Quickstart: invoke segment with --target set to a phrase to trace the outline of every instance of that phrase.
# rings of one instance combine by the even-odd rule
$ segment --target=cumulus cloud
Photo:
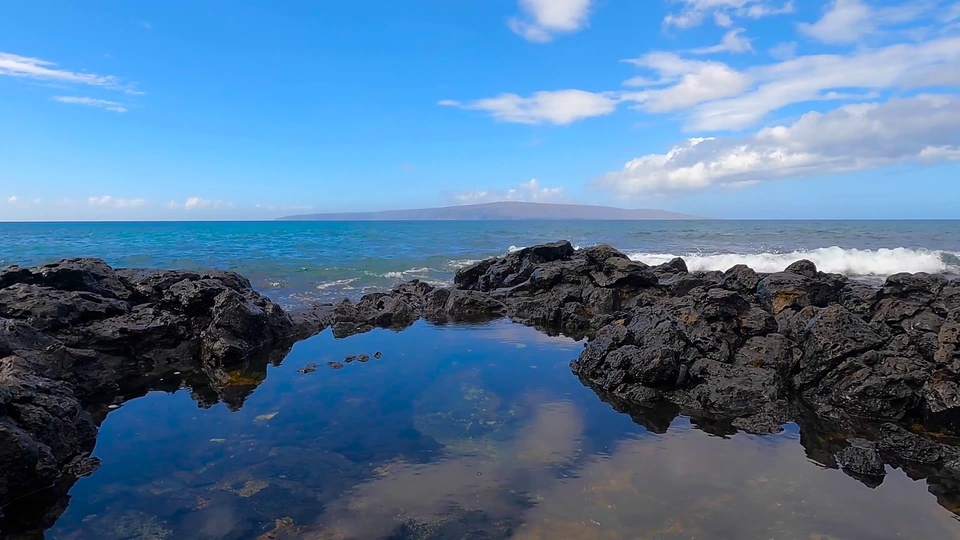
[[[232,208],[233,204],[226,201],[206,199],[199,197],[189,197],[182,202],[174,201],[168,201],[167,208],[175,210],[188,210],[186,211],[209,209],[219,209]]]
[[[768,16],[793,13],[794,9],[792,0],[777,3],[769,0],[675,0],[681,6],[679,10],[668,14],[663,21],[664,26],[682,29],[692,28],[700,25],[711,17],[718,26],[728,27],[733,24],[734,19],[759,19]]]
[[[454,195],[453,199],[459,203],[466,204],[506,201],[537,202],[551,202],[563,199],[564,187],[544,187],[536,178],[509,190],[491,190],[462,192]]]
[[[645,155],[628,162],[622,170],[609,173],[594,181],[596,186],[613,191],[622,197],[699,190],[715,187],[742,188],[773,179],[861,170],[914,161],[938,161],[960,158],[957,134],[960,129],[960,96],[927,94],[905,99],[893,99],[884,103],[850,104],[828,113],[810,112],[793,124],[766,128],[743,138],[694,138],[666,153]]]
[[[596,93],[573,89],[535,92],[530,98],[510,93],[465,103],[452,100],[443,100],[438,103],[443,106],[452,106],[465,109],[486,111],[494,118],[505,122],[527,124],[540,124],[547,123],[559,125],[565,125],[588,118],[610,114],[616,109],[619,100],[615,93]]]
[[[556,34],[576,32],[587,25],[590,12],[591,0],[519,0],[519,6],[524,15],[518,17],[514,17],[508,20],[508,26],[515,33],[529,41],[543,43],[551,41]]]
[[[80,105],[89,107],[98,108],[120,113],[124,113],[128,111],[126,105],[118,102],[87,97],[63,96],[55,96],[53,100],[63,103]]]
[[[692,52],[696,54],[736,53],[748,52],[752,50],[751,40],[742,34],[746,31],[742,28],[737,28],[726,33],[719,44],[709,47],[693,49]]]
[[[126,199],[113,197],[108,195],[96,197],[88,197],[87,202],[90,206],[107,207],[121,209],[130,209],[143,207],[147,202],[146,200],[141,198],[135,199]]]
[[[133,94],[139,93],[133,85],[123,83],[120,79],[114,76],[58,69],[55,63],[36,58],[22,56],[10,53],[0,52],[0,76],[6,76],[19,77],[63,83],[86,85],[124,91]]]
[[[625,85],[635,85],[638,80],[646,84],[647,89],[621,96],[637,101],[641,110],[658,113],[684,111],[685,127],[692,131],[737,130],[757,125],[768,113],[792,104],[815,101],[871,99],[876,92],[894,89],[912,90],[960,84],[960,37],[951,36],[915,43],[896,44],[878,48],[862,48],[848,54],[826,54],[803,56],[739,71],[724,63],[686,60],[673,53],[653,53],[628,61],[655,73],[655,77],[644,76],[626,81]]]
[[[10,204],[16,204],[18,201],[19,200],[17,196],[16,195],[12,195],[7,198],[7,202]]]

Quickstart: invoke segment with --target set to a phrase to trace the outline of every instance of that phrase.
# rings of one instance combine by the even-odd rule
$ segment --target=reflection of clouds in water
[[[492,522],[513,524],[513,537],[524,540],[545,539],[719,538],[751,537],[804,538],[847,537],[960,538],[960,524],[948,512],[935,504],[922,482],[914,482],[896,470],[874,491],[836,470],[822,469],[809,462],[792,435],[788,444],[771,444],[772,437],[737,435],[725,440],[682,425],[665,435],[623,440],[608,454],[590,456],[578,464],[584,427],[578,408],[566,401],[544,401],[542,396],[528,395],[526,400],[533,417],[508,441],[471,440],[438,462],[426,464],[394,462],[380,469],[376,478],[359,485],[326,509],[324,530],[334,538],[385,538],[402,523],[441,524],[460,512],[480,511]],[[470,444],[496,448],[497,452],[469,452]],[[577,465],[575,473],[560,473],[560,467]]]
[[[437,523],[447,519],[452,509],[483,512],[493,521],[517,516],[528,496],[551,484],[555,476],[550,467],[571,462],[578,452],[583,425],[579,411],[569,401],[537,404],[531,421],[518,431],[518,437],[513,441],[491,443],[499,447],[496,455],[464,453],[448,456],[439,462],[427,464],[394,463],[380,469],[380,477],[357,486],[344,498],[328,506],[325,513],[329,520],[325,528],[334,533],[334,538],[380,538],[388,536],[401,522]],[[492,442],[475,441],[478,447]]]
[[[897,537],[910,538],[960,538],[960,524],[945,510],[934,504],[922,481],[914,482],[898,471],[888,475],[884,484],[874,491],[837,471],[812,466],[799,445],[767,445],[762,438],[740,435],[724,440],[691,429],[663,435],[622,442],[609,456],[593,456],[579,468],[575,478],[558,481],[544,492],[542,501],[524,516],[524,523],[517,532],[517,539],[558,538],[755,538],[815,538],[826,537],[859,538]]]

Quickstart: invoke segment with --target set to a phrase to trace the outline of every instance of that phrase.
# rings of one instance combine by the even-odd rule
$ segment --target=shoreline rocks
[[[690,272],[681,258],[656,267],[636,262],[608,245],[576,250],[567,241],[522,249],[460,270],[451,289],[413,280],[388,291],[333,305],[315,305],[293,315],[254,291],[247,279],[230,272],[193,272],[114,269],[97,259],[73,259],[35,268],[8,267],[0,273],[0,514],[50,525],[66,506],[66,494],[75,479],[97,467],[91,455],[98,427],[110,410],[151,390],[189,388],[202,407],[221,402],[236,409],[266,376],[266,365],[280,363],[294,343],[329,326],[337,339],[381,327],[400,331],[422,318],[435,323],[481,322],[505,317],[548,333],[589,340],[570,369],[602,399],[651,430],[663,430],[680,413],[710,432],[775,433],[788,421],[799,424],[810,457],[875,487],[882,480],[883,463],[902,467],[915,477],[924,477],[943,504],[958,507],[960,487],[960,437],[960,283],[932,274],[894,274],[880,288],[819,271],[810,261],[799,261],[782,272],[763,274],[741,265],[724,272]],[[39,490],[47,503],[28,495]]]
[[[27,496],[48,487],[65,494],[76,478],[97,468],[91,456],[99,425],[111,409],[151,390],[190,387],[201,406],[209,407],[221,400],[236,410],[266,374],[266,364],[280,362],[296,340],[321,327],[306,315],[297,319],[254,291],[246,279],[232,272],[191,272],[114,269],[97,259],[73,259],[34,268],[9,267],[0,271],[0,505],[0,516],[24,516],[39,511]],[[55,505],[50,515],[31,518],[51,523],[59,514]]]

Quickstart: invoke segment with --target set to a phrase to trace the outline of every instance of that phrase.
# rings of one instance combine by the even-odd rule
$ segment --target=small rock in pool
[[[369,361],[370,360],[370,356],[366,354],[362,354],[357,357],[357,361],[364,363]]]
[[[374,358],[379,359],[383,356],[381,352],[377,351],[374,355]]]
[[[315,372],[317,368],[317,364],[315,363],[311,363],[299,369],[297,369],[297,372],[305,374]]]
[[[342,369],[344,367],[343,363],[334,361],[330,361],[326,363],[328,364],[327,365],[333,369],[336,370]]]
[[[344,360],[346,363],[350,363],[358,359],[356,355],[349,355],[351,356],[347,356]]]

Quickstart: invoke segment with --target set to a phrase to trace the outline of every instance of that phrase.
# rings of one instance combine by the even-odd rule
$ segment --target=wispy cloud
[[[126,104],[113,101],[87,97],[65,96],[56,96],[51,99],[62,103],[75,104],[90,107],[97,108],[120,113],[124,113],[128,111]]]
[[[71,71],[57,68],[55,63],[37,58],[27,57],[5,52],[0,52],[0,76],[10,76],[57,82],[92,86],[121,91],[132,94],[139,94],[134,85],[125,83],[115,76],[84,72]]]
[[[92,206],[105,207],[120,209],[133,209],[142,207],[146,205],[147,201],[141,198],[133,199],[128,199],[118,198],[107,195],[95,197],[89,197],[87,200],[88,205]]]
[[[863,100],[875,97],[875,92],[896,89],[911,90],[960,85],[960,37],[945,37],[924,42],[895,44],[877,48],[860,48],[848,54],[825,54],[797,57],[774,63],[759,65],[739,71],[724,63],[687,60],[674,53],[661,52],[648,54],[630,62],[656,74],[655,78],[644,76],[642,81],[650,83],[645,90],[622,96],[638,102],[639,109],[652,113],[683,112],[687,129],[692,131],[737,130],[751,127],[763,120],[767,114],[792,104],[817,101]]]
[[[608,173],[594,182],[596,186],[610,190],[623,197],[700,190],[714,187],[743,188],[773,179],[862,170],[915,161],[931,162],[960,159],[960,143],[956,136],[960,128],[960,96],[921,95],[913,98],[892,100],[884,103],[850,104],[828,113],[810,112],[792,124],[766,128],[744,138],[694,138],[664,154],[649,154],[630,161],[619,171]]]
[[[547,124],[566,125],[587,118],[611,114],[620,102],[614,93],[596,93],[573,89],[537,92],[528,97],[507,93],[491,98],[487,98],[465,103],[452,100],[439,101],[439,105],[485,111],[494,118],[505,122],[527,124]]]
[[[794,5],[792,0],[777,3],[769,0],[674,0],[681,5],[679,10],[668,14],[663,21],[665,27],[673,27],[681,29],[693,28],[700,25],[705,21],[711,19],[719,26],[726,27],[731,26],[735,19],[758,19],[774,15],[788,14],[794,12]]]
[[[188,211],[206,209],[224,209],[233,207],[232,203],[219,200],[206,199],[199,197],[189,197],[182,202],[174,201],[169,201],[166,208],[177,210],[184,210]]]
[[[736,53],[748,52],[752,50],[751,40],[743,35],[745,31],[743,28],[737,28],[726,33],[719,44],[709,47],[693,49],[692,52],[696,54]]]
[[[820,19],[813,23],[802,23],[798,25],[800,31],[810,37],[824,43],[835,44],[857,43],[867,37],[888,29],[916,21],[935,12],[943,13],[943,8],[938,0],[918,0],[908,1],[898,5],[885,7],[875,7],[861,0],[833,0],[827,7]]]
[[[505,190],[482,190],[467,191],[455,194],[451,199],[461,204],[472,204],[489,202],[508,201],[537,202],[552,202],[563,199],[564,193],[564,187],[543,187],[537,179],[532,179],[516,187]]]
[[[558,34],[575,32],[585,27],[588,23],[592,0],[519,0],[519,4],[524,16],[510,18],[507,25],[514,32],[529,41],[543,43],[549,42]]]

